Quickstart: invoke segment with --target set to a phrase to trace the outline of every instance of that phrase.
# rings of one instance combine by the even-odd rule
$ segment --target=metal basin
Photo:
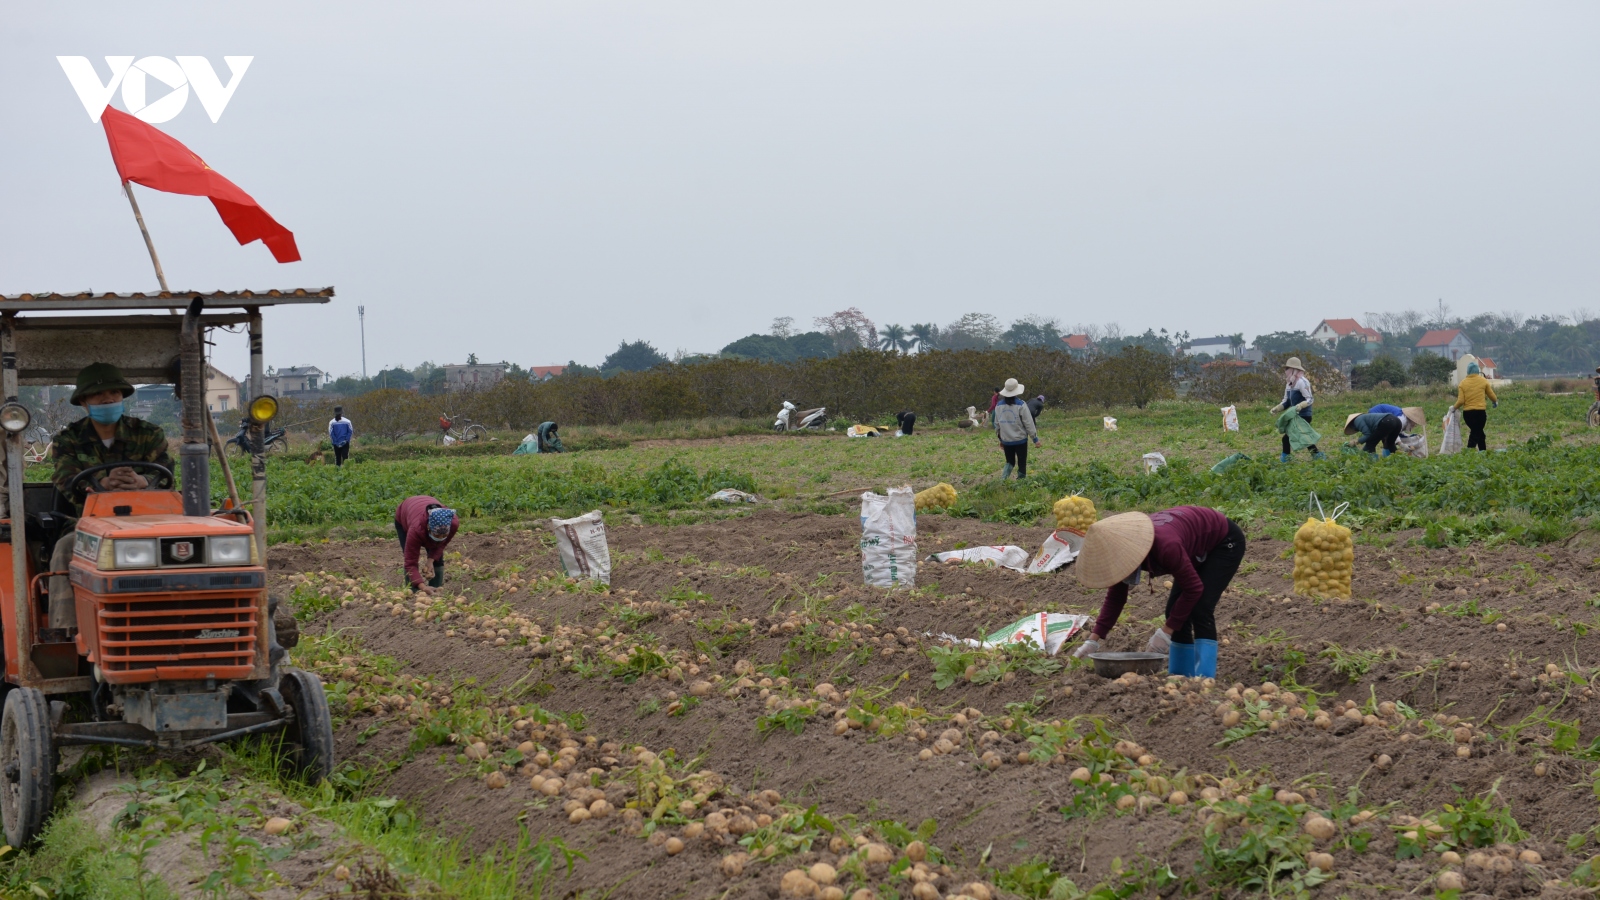
[[[1144,675],[1154,674],[1165,669],[1168,657],[1163,654],[1144,652],[1102,652],[1088,655],[1093,662],[1095,674],[1108,678],[1116,678],[1128,672],[1133,672]]]

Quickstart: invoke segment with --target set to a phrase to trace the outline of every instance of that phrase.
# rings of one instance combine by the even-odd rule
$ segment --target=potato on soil
[[[1307,857],[1308,865],[1325,873],[1330,873],[1333,871],[1334,859],[1331,854],[1323,852],[1313,852]]]
[[[290,819],[278,816],[274,816],[266,820],[261,829],[268,835],[280,835],[285,833],[291,829],[293,823]]]
[[[1435,885],[1440,891],[1447,891],[1451,890],[1458,891],[1464,890],[1466,886],[1465,880],[1461,874],[1451,871],[1447,871],[1440,874],[1436,880]]]
[[[1306,821],[1303,827],[1307,834],[1320,841],[1332,840],[1336,833],[1336,827],[1334,822],[1322,816],[1314,816]]]
[[[740,852],[741,853],[733,853],[723,857],[720,865],[722,873],[729,878],[733,878],[741,876],[749,859],[748,854]]]
[[[803,869],[792,869],[784,874],[780,883],[780,891],[783,896],[792,897],[813,897],[817,892],[817,885]]]
[[[819,862],[812,865],[807,872],[808,876],[819,885],[832,885],[837,879],[837,873],[833,866],[823,862]]]

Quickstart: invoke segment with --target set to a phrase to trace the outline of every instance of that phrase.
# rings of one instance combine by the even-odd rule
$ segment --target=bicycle
[[[45,462],[48,458],[53,445],[53,441],[48,431],[43,426],[35,426],[26,432],[24,438],[25,444],[24,457],[25,463],[36,464]]]
[[[453,443],[462,443],[488,439],[488,431],[486,427],[462,416],[451,416],[442,413],[440,418],[441,430],[438,443],[447,445]]]

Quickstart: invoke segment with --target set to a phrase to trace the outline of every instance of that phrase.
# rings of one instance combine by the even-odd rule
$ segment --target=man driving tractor
[[[53,443],[55,470],[53,481],[75,515],[81,514],[86,494],[94,489],[86,478],[67,496],[67,487],[78,473],[92,466],[121,461],[152,462],[171,470],[175,467],[168,453],[166,436],[159,426],[124,414],[124,401],[135,389],[114,365],[95,362],[79,371],[70,403],[86,408],[87,416],[64,427]],[[65,628],[78,626],[72,587],[66,574],[50,577],[49,627]],[[99,482],[103,490],[142,490],[149,487],[149,479],[128,467],[111,469]],[[65,572],[71,564],[76,531],[68,527],[56,544],[51,561],[51,572]]]

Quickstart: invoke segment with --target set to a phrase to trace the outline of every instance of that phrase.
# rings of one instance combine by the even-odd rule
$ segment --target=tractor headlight
[[[276,399],[269,395],[264,395],[254,399],[249,405],[248,410],[250,418],[257,423],[264,423],[272,419],[278,410],[278,405]]]
[[[0,406],[0,427],[9,433],[14,434],[20,433],[27,429],[31,421],[31,416],[27,408],[19,402],[8,402]]]
[[[158,556],[157,541],[153,539],[119,539],[112,542],[114,546],[113,556],[116,568],[152,568],[158,566]]]
[[[251,546],[253,538],[249,536],[223,536],[209,538],[206,542],[207,563],[211,565],[249,565],[251,556]]]

